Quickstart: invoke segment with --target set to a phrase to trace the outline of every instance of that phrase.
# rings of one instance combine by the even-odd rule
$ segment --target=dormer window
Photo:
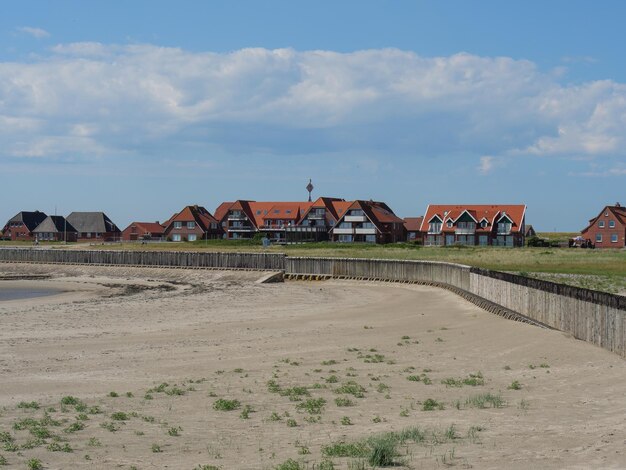
[[[487,221],[486,220],[482,220],[480,224],[481,228],[484,228],[482,229],[486,228],[487,224]]]
[[[446,225],[447,225],[448,228],[452,228],[453,224],[454,223],[450,220],[448,220]]]

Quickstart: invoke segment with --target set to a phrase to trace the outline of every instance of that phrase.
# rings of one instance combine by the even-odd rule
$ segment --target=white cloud
[[[480,158],[480,164],[478,168],[479,172],[484,175],[491,173],[494,168],[495,164],[495,158],[492,156],[483,156],[481,157]]]
[[[50,36],[50,33],[43,29],[34,27],[30,27],[24,26],[25,27],[21,27],[17,28],[18,31],[27,34],[36,38],[39,39],[45,38]]]
[[[183,160],[189,151],[189,161],[217,148],[231,154],[285,154],[352,151],[395,154],[434,155],[465,153],[481,158],[480,172],[493,172],[498,157],[526,155],[573,157],[594,159],[626,157],[626,85],[607,80],[565,86],[555,74],[540,72],[532,62],[502,57],[483,57],[467,54],[430,58],[395,49],[364,50],[351,53],[250,48],[221,54],[137,44],[124,46],[95,43],[78,43],[53,46],[48,56],[29,63],[0,62],[0,119],[11,131],[0,131],[0,157],[36,156],[40,158],[69,154],[87,160],[93,157],[171,155]]]

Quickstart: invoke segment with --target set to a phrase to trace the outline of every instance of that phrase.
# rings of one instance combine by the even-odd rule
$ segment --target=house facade
[[[70,242],[76,242],[78,238],[78,231],[62,216],[56,216],[49,216],[40,223],[33,231],[34,236],[36,240],[41,242],[45,241]]]
[[[356,200],[350,204],[344,214],[340,216],[337,222],[330,232],[330,241],[349,243],[355,242],[372,243],[393,243],[405,240],[404,221],[393,213],[391,209],[384,202]]]
[[[14,241],[32,241],[35,239],[33,232],[36,227],[46,219],[47,215],[45,213],[38,211],[21,211],[12,218],[8,220],[2,231],[2,238]]]
[[[104,212],[73,212],[67,216],[67,222],[71,224],[77,231],[77,235],[78,241],[85,242],[104,242],[119,241],[121,238],[121,232],[118,228]]]
[[[215,218],[203,206],[194,205],[192,206],[187,206],[173,216],[163,224],[164,230],[163,234],[167,240],[178,242],[184,241],[188,241],[192,242],[198,240],[218,239],[222,238],[223,231]]]
[[[590,239],[594,244],[596,248],[624,248],[626,245],[626,208],[621,206],[621,204],[617,203],[615,205],[607,206],[594,218],[590,220],[588,226],[581,231],[582,238]]]
[[[457,245],[519,247],[524,246],[525,222],[526,205],[429,205],[421,225],[425,246],[444,246]]]
[[[122,241],[159,240],[164,238],[165,229],[159,222],[131,222],[122,232]]]
[[[415,243],[419,244],[423,244],[424,238],[421,229],[423,218],[422,216],[416,217],[403,218],[406,235],[406,241]]]
[[[286,227],[286,240],[290,243],[317,242],[330,240],[330,231],[352,203],[339,198],[321,197],[310,203],[302,213],[299,222],[295,225]]]

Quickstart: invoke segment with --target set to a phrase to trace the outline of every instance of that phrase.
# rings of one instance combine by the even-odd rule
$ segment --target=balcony
[[[338,235],[351,234],[349,235],[354,234],[354,229],[350,228],[334,228],[333,231],[334,234]]]
[[[367,222],[367,219],[365,215],[347,215],[343,218],[345,222]]]
[[[376,229],[374,228],[356,228],[355,230],[355,234],[375,235],[376,233]]]
[[[307,218],[311,220],[321,220],[325,219],[325,213],[314,213],[312,212],[308,214]]]
[[[324,226],[287,226],[289,227],[285,227],[285,230],[289,232],[327,232],[328,228]]]
[[[458,228],[455,230],[455,234],[460,235],[474,235],[476,231],[476,229],[474,228]]]
[[[235,215],[233,214],[229,214],[228,219],[229,220],[234,220],[232,221],[239,220],[243,220],[247,221],[248,219],[248,217],[244,214]]]
[[[253,227],[249,226],[231,226],[227,228],[229,232],[251,232],[256,230]]]

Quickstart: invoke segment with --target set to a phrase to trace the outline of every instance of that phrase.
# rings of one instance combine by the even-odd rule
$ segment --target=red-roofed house
[[[383,202],[357,200],[351,202],[343,214],[339,218],[336,224],[331,230],[331,240],[341,242],[391,243],[404,241],[404,221],[395,215],[391,209]]]
[[[419,217],[414,217],[404,218],[404,226],[406,233],[406,240],[409,242],[413,242],[423,244],[423,234],[421,231],[421,226],[423,219],[422,215]]]
[[[595,243],[596,248],[624,248],[626,245],[626,208],[617,203],[612,206],[607,206],[594,218],[590,220],[588,226],[581,231],[581,235]]]
[[[421,230],[424,234],[426,246],[460,245],[499,246],[511,247],[516,246],[524,246],[525,220],[526,205],[429,205],[423,220]]]
[[[163,224],[164,228],[164,235],[168,240],[175,241],[191,241],[222,238],[223,232],[217,220],[202,206],[195,205],[193,206],[187,206],[178,213],[174,214],[170,219]]]
[[[160,239],[164,237],[165,229],[159,222],[132,222],[129,226],[122,231],[122,240],[125,241],[150,240]]]

